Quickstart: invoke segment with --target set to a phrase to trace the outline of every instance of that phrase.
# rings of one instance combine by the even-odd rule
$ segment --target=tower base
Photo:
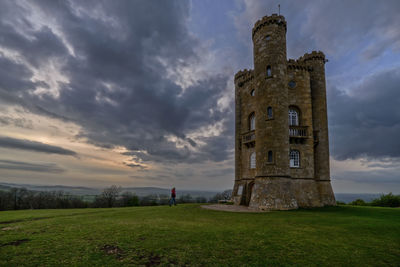
[[[258,177],[250,180],[248,179],[241,181],[236,181],[237,185],[241,185],[244,189],[242,195],[234,195],[232,198],[235,205],[245,205],[255,209],[264,210],[288,210],[300,208],[307,208],[329,206],[337,205],[332,188],[329,180],[325,181],[310,179],[303,179],[284,177]]]

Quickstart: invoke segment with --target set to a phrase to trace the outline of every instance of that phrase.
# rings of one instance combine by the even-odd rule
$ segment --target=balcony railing
[[[242,135],[242,141],[244,144],[248,143],[255,142],[255,132],[253,131],[246,133]]]
[[[307,136],[307,126],[289,126],[289,137],[302,138],[306,138]]]

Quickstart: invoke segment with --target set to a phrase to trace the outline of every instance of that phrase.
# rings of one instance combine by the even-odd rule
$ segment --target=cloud
[[[398,138],[400,130],[400,114],[397,109],[400,105],[400,93],[399,89],[400,79],[400,72],[397,68],[383,71],[372,75],[366,78],[353,88],[347,93],[340,91],[335,86],[330,86],[328,90],[329,127],[331,142],[331,152],[335,159],[343,160],[347,159],[365,157],[375,158],[394,157],[400,157],[400,139]]]
[[[16,170],[23,171],[32,171],[36,172],[53,173],[62,173],[66,171],[55,164],[53,163],[37,164],[39,163],[31,163],[18,161],[8,160],[0,160],[0,169]]]
[[[12,50],[21,60],[16,63],[9,54],[4,55],[7,63],[22,69],[13,71],[13,78],[21,71],[23,79],[5,80],[0,87],[0,93],[32,112],[55,118],[61,118],[79,124],[83,128],[78,137],[85,137],[89,143],[104,147],[122,146],[131,151],[146,151],[145,158],[151,161],[179,162],[204,161],[215,159],[222,160],[228,156],[228,152],[233,146],[233,123],[233,109],[227,108],[223,111],[218,108],[220,99],[226,94],[227,81],[233,77],[215,73],[203,73],[198,77],[191,77],[190,71],[186,71],[183,76],[178,76],[182,69],[187,70],[201,63],[206,52],[204,46],[187,28],[190,11],[190,2],[174,1],[161,2],[147,1],[139,3],[128,1],[111,2],[89,1],[71,1],[67,2],[45,1],[24,1],[13,4],[7,3],[7,11],[1,19],[0,27],[10,38],[0,43],[0,47],[6,50]],[[216,136],[196,138],[214,146],[199,146],[194,138],[188,139],[187,135],[195,132],[202,128],[223,121],[227,139]],[[48,62],[56,62],[57,67],[51,70],[55,77],[62,77],[51,82],[44,78]],[[166,137],[173,136],[177,140],[186,140],[188,147],[183,147]],[[26,25],[19,23],[23,18]]]
[[[242,10],[233,18],[241,38],[250,41],[248,37],[251,29],[256,21],[263,16],[278,12],[278,4],[281,4],[281,14],[285,16],[288,21],[287,41],[289,57],[297,58],[306,52],[312,50],[322,50],[330,57],[337,57],[348,56],[349,50],[357,54],[361,52],[362,57],[369,60],[380,56],[388,49],[399,51],[400,47],[400,18],[398,14],[400,10],[400,2],[396,0],[390,0],[383,2],[379,2],[371,0],[364,1],[361,6],[358,0],[318,1],[295,1],[283,0],[279,1],[271,0],[267,1],[257,0],[240,0]]]
[[[39,142],[22,139],[18,139],[7,137],[0,137],[0,147],[6,148],[26,150],[31,151],[51,154],[68,155],[73,156],[77,156],[77,153],[73,151],[57,146],[50,145]]]
[[[3,125],[13,125],[17,127],[29,129],[33,129],[33,126],[32,121],[24,118],[15,118],[8,116],[0,116],[0,126]]]

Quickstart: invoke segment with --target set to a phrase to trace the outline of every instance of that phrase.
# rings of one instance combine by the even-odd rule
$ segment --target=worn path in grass
[[[324,265],[335,266],[398,266],[400,259],[400,209],[344,206],[306,210],[258,213],[235,213],[202,209],[199,205],[179,205],[175,207],[164,206],[103,209],[37,210],[0,212],[0,266],[119,266],[123,265],[132,266],[184,266],[224,265],[235,266],[295,265],[318,266]]]

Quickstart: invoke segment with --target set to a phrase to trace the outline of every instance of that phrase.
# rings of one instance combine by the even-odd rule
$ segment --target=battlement
[[[256,22],[253,28],[252,32],[252,36],[253,38],[257,31],[258,31],[262,28],[267,25],[274,24],[284,27],[286,33],[287,28],[287,24],[285,19],[284,16],[275,14],[270,15],[272,16],[265,16],[261,19]]]
[[[326,62],[325,56],[323,52],[319,51],[312,51],[311,53],[307,53],[300,57],[298,61],[301,61],[306,62],[310,60],[321,60],[325,62]]]
[[[291,59],[289,59],[287,63],[287,68],[291,70],[297,70],[310,71],[312,70],[311,66],[308,65],[303,61]]]
[[[239,85],[239,87],[243,86],[245,83],[253,79],[254,78],[254,74],[253,70],[249,70],[245,69],[244,70],[237,72],[235,75],[234,81]]]
[[[285,210],[301,208],[319,207],[336,204],[335,197],[330,182],[329,155],[329,142],[326,99],[325,56],[322,51],[313,51],[293,59],[287,58],[287,44],[286,39],[287,23],[282,15],[272,14],[257,21],[252,30],[253,52],[253,66],[237,72],[234,78],[235,114],[235,182],[232,193],[232,199],[235,205],[244,205],[256,210]]]

